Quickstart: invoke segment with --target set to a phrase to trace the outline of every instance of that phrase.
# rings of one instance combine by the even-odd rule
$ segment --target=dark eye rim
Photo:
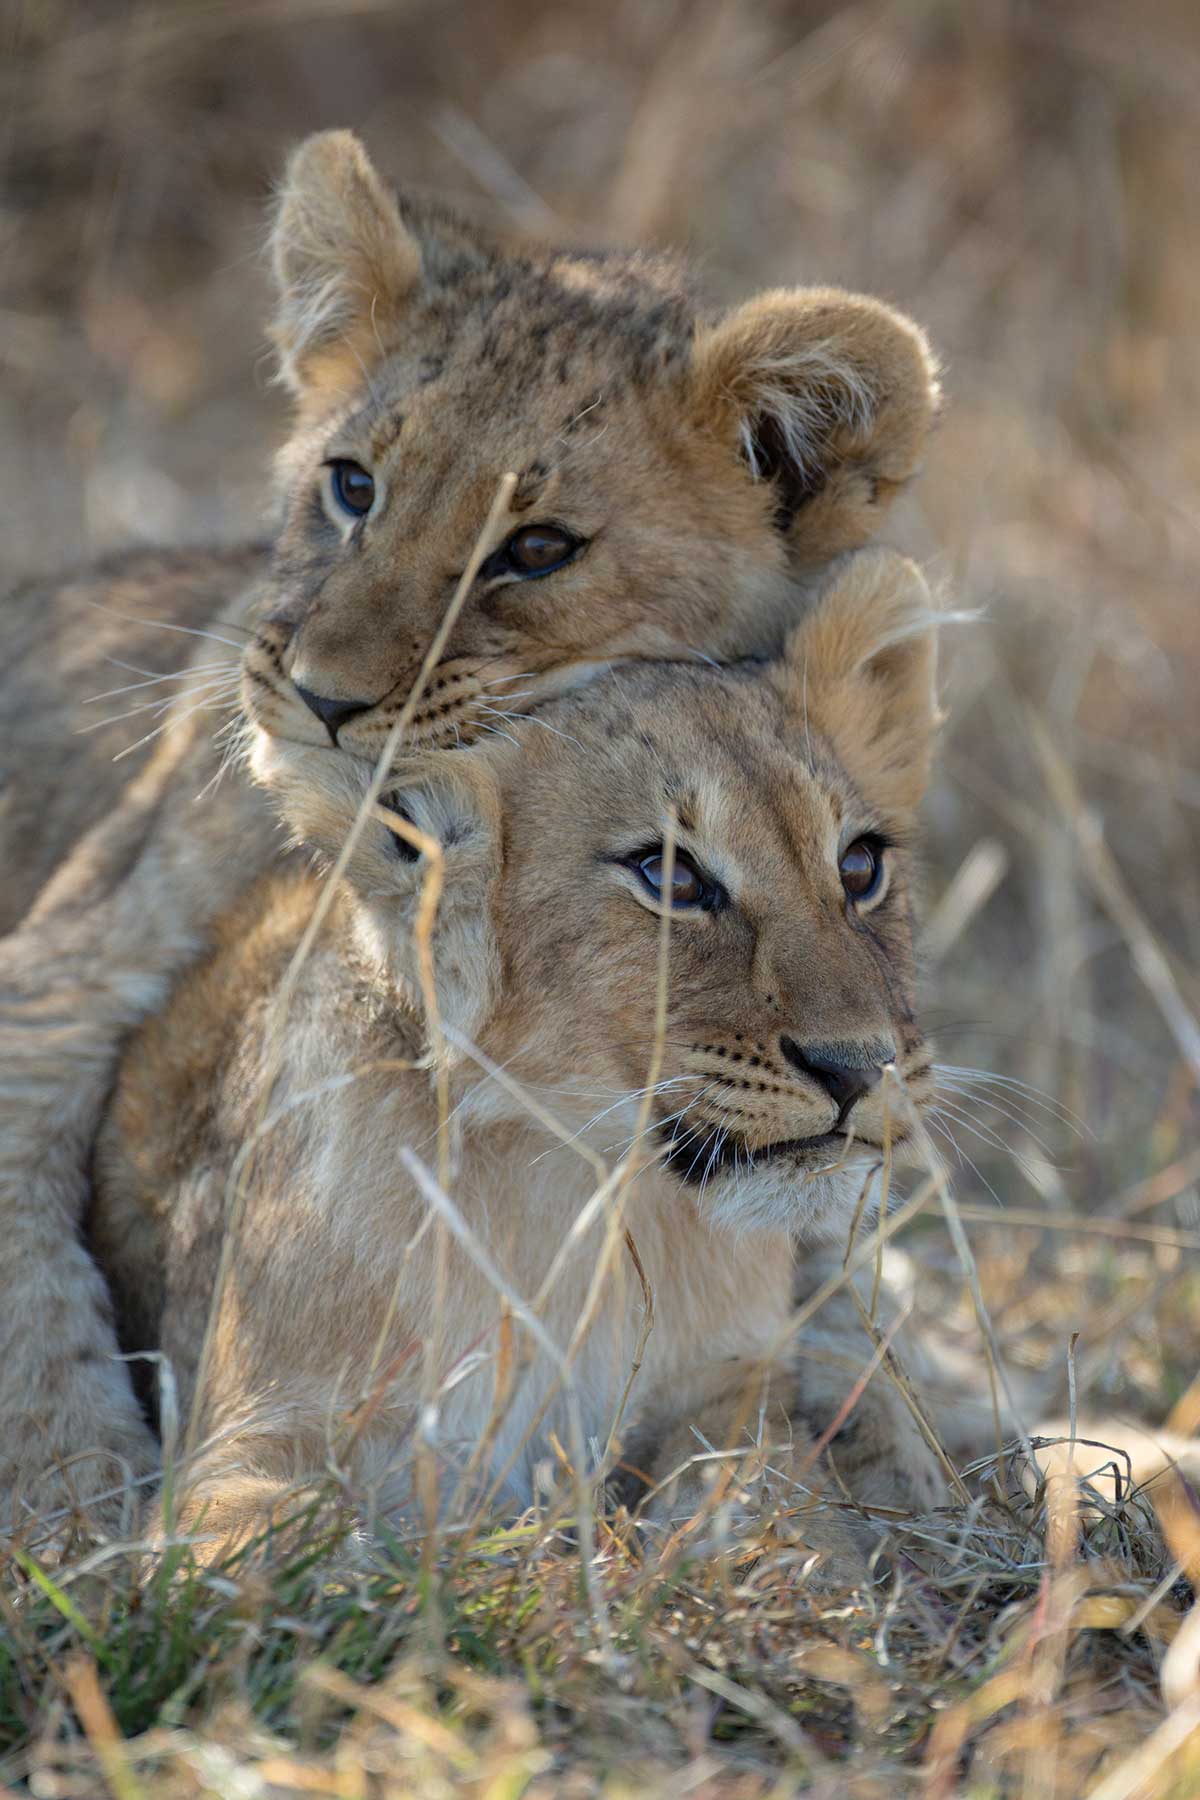
[[[330,472],[329,486],[335,502],[349,518],[358,519],[366,517],[374,504],[377,491],[375,478],[363,465],[353,458],[335,457],[326,459],[322,466]],[[371,487],[366,506],[354,505],[347,497],[343,484],[345,470],[364,477]]]
[[[889,840],[881,833],[869,830],[859,832],[847,842],[839,854],[838,868],[844,892],[850,904],[859,907],[877,898],[886,876],[886,855],[891,846]],[[860,846],[865,847],[873,857],[875,866],[873,879],[869,887],[860,893],[851,892],[846,886],[841,874],[843,862],[848,853]]]
[[[588,546],[590,540],[581,537],[561,521],[553,520],[532,521],[515,528],[504,541],[481,566],[478,579],[491,580],[504,576],[523,581],[542,579],[557,572],[576,560]],[[532,531],[560,534],[569,544],[563,556],[543,569],[533,570],[525,569],[513,562],[511,552],[514,541],[525,533]]]
[[[705,870],[695,857],[685,850],[677,848],[675,854],[675,866],[684,865],[692,871],[701,885],[701,894],[693,901],[671,901],[671,910],[682,912],[719,912],[729,905],[729,897],[723,886]],[[664,845],[660,842],[645,844],[630,852],[603,859],[627,870],[637,878],[648,895],[659,904],[664,904],[664,895],[643,872],[645,863],[664,856]]]

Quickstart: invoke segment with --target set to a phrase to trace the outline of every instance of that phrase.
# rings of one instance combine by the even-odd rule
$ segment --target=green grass
[[[1138,1495],[1085,1519],[1074,1551],[1054,1569],[1044,1560],[1044,1494],[997,1490],[993,1464],[975,1471],[976,1505],[893,1526],[889,1550],[868,1590],[832,1593],[810,1586],[781,1514],[766,1517],[722,1553],[670,1562],[622,1527],[602,1528],[597,1564],[604,1619],[597,1633],[580,1604],[580,1570],[568,1523],[538,1519],[433,1545],[390,1539],[367,1553],[345,1535],[343,1497],[331,1490],[278,1530],[208,1571],[184,1549],[170,1578],[131,1552],[76,1558],[51,1571],[21,1552],[6,1584],[0,1646],[0,1779],[37,1794],[113,1792],[118,1799],[199,1794],[632,1794],[689,1790],[744,1795],[922,1793],[938,1778],[940,1731],[961,1726],[961,1754],[987,1773],[969,1790],[981,1796],[1007,1793],[1031,1754],[1058,1761],[1061,1794],[1079,1792],[1158,1718],[1156,1656],[1187,1602],[1182,1583],[1166,1589],[1131,1635],[1119,1627],[1150,1602],[1170,1565],[1148,1501]],[[1047,1656],[1054,1662],[1053,1707],[1042,1704]]]

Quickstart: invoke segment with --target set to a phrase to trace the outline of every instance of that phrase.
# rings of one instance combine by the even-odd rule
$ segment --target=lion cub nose
[[[878,1085],[885,1067],[895,1059],[894,1046],[884,1043],[804,1044],[783,1035],[780,1040],[781,1051],[791,1065],[814,1081],[827,1093],[838,1109],[840,1120],[861,1097]]]
[[[349,718],[369,709],[371,702],[322,697],[296,682],[292,682],[296,692],[304,703],[326,727],[335,746],[338,730]]]

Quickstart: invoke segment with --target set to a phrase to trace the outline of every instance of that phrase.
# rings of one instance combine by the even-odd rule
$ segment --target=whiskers
[[[935,1083],[933,1098],[923,1117],[929,1131],[944,1141],[961,1165],[967,1166],[1000,1206],[1000,1199],[975,1160],[966,1152],[960,1140],[963,1134],[1008,1159],[1037,1192],[1043,1192],[1047,1172],[1056,1170],[1054,1149],[1043,1134],[1055,1128],[1065,1128],[1075,1136],[1090,1132],[1085,1122],[1048,1094],[1016,1078],[953,1065],[934,1064],[932,1070]],[[1036,1160],[1025,1154],[988,1120],[989,1113],[1013,1128],[1036,1146]]]
[[[535,679],[531,673],[500,676],[482,684],[483,692],[499,704],[488,704],[481,700],[476,703],[477,712],[508,724],[532,724],[582,749],[578,739],[552,725],[536,713],[510,710],[517,702],[534,697],[536,688],[512,689],[508,684]],[[511,738],[511,734],[498,725],[486,725],[480,718],[477,729],[494,734]]]
[[[684,1074],[666,1078],[654,1084],[638,1089],[620,1090],[611,1102],[592,1115],[573,1135],[569,1142],[575,1143],[582,1139],[607,1117],[621,1109],[628,1107],[637,1108],[647,1095],[656,1096],[676,1092],[683,1084],[696,1081],[695,1075]],[[629,1155],[641,1139],[652,1134],[661,1125],[682,1115],[672,1113],[667,1120],[650,1118],[642,1132],[635,1131],[609,1145],[603,1146],[598,1153],[603,1156],[616,1154],[619,1160]],[[532,1167],[555,1150],[567,1146],[554,1144],[531,1160]],[[688,1105],[693,1105],[703,1095],[698,1093]]]
[[[1044,1126],[1052,1121],[1061,1124],[1074,1134],[1093,1135],[1085,1120],[1046,1092],[1011,1076],[956,1065],[934,1064],[933,1069],[939,1088],[953,1086],[965,1094],[979,1092],[991,1107],[1017,1123],[1036,1120]]]
[[[172,633],[206,639],[226,645],[241,653],[244,648],[244,643],[215,631],[178,625],[170,622],[134,615],[129,615],[96,601],[87,600],[83,603],[97,611],[126,623],[143,628],[156,629]],[[225,618],[221,623],[228,630],[240,632],[247,642],[255,634],[250,628],[239,625]]]
[[[94,705],[106,700],[117,698],[134,691],[171,683],[186,683],[195,677],[232,671],[240,667],[240,662],[227,657],[207,663],[193,664],[178,672],[157,673],[108,655],[104,660],[112,666],[145,678],[110,689],[88,698],[83,704]]]
[[[698,1090],[682,1107],[661,1117],[651,1117],[641,1132],[634,1132],[605,1149],[604,1154],[616,1154],[621,1158],[627,1157],[642,1139],[661,1133],[668,1133],[670,1143],[685,1143],[698,1133],[712,1129],[709,1121],[701,1121],[681,1132],[680,1127],[687,1114],[704,1099],[716,1086],[717,1082],[709,1082]],[[686,1074],[661,1081],[653,1091],[657,1093],[666,1093],[698,1078],[693,1074]],[[640,1099],[641,1095],[632,1095],[632,1100]]]
[[[519,749],[518,740],[510,733],[497,726],[489,725],[477,720],[476,729],[489,735],[494,735],[505,739]]]
[[[241,722],[239,705],[241,668],[240,659],[229,658],[193,665],[182,671],[156,674],[110,657],[105,660],[143,678],[93,695],[83,704],[91,706],[139,692],[147,696],[118,712],[90,721],[78,729],[81,736],[134,718],[148,718],[161,720],[154,728],[116,753],[112,760],[118,762],[166,732],[176,729],[197,713],[208,710],[238,711],[238,717],[228,722],[219,735]],[[226,766],[224,758],[217,779]]]
[[[500,716],[508,717],[515,724],[519,720],[541,729],[573,745],[582,750],[584,747],[580,740],[552,725],[537,713],[526,713],[518,715],[505,714]]]
[[[224,776],[231,767],[248,764],[252,739],[252,728],[240,709],[213,734],[213,743],[221,747],[221,754],[217,769],[209,780],[194,797],[194,803],[201,803],[218,789]]]

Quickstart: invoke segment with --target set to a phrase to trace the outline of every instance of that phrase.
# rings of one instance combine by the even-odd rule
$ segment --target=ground
[[[1196,1023],[1200,883],[1196,484],[1200,473],[1199,26],[1189,0],[1117,5],[909,0],[830,7],[807,0],[575,0],[245,0],[244,4],[16,1],[0,23],[0,477],[5,499],[0,575],[63,566],[123,542],[232,539],[256,527],[284,414],[262,337],[268,285],[258,246],[263,198],[288,142],[321,125],[356,126],[385,171],[515,227],[577,239],[670,242],[697,254],[718,297],[811,278],[883,293],[919,317],[945,357],[948,406],[921,481],[894,533],[979,620],[951,634],[943,767],[930,804],[926,997],[945,1062],[998,1079],[957,1078],[941,1123],[957,1148],[956,1200],[1000,1358],[1042,1415],[1065,1415],[1070,1369],[1080,1408],[1191,1427],[1200,1329]],[[184,1564],[143,1589],[130,1557],[49,1573],[30,1561],[0,1570],[0,1783],[40,1795],[763,1795],[1184,1796],[1200,1782],[1194,1692],[1161,1693],[1161,1659],[1185,1617],[1197,1564],[1192,1513],[1139,1495],[1052,1519],[1006,1457],[921,1529],[896,1521],[898,1551],[868,1596],[813,1595],[772,1520],[721,1558],[645,1562],[622,1536],[605,1537],[589,1608],[573,1538],[535,1519],[504,1535],[390,1547],[367,1569],[321,1555],[311,1519],[259,1563],[203,1578]],[[945,1347],[981,1359],[983,1339],[962,1246],[936,1202],[898,1236],[899,1272]]]

